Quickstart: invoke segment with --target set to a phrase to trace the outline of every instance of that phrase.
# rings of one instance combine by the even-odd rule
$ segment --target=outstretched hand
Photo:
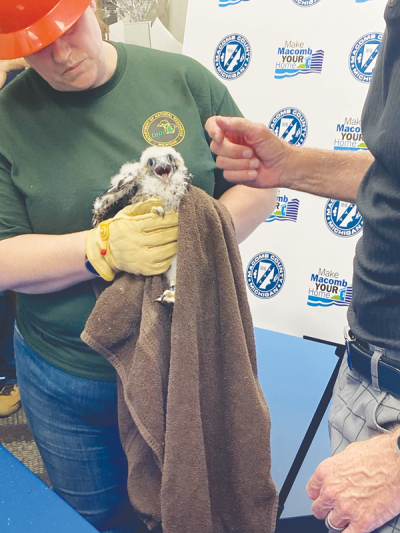
[[[278,138],[263,124],[255,123],[243,118],[232,118],[216,116],[209,118],[205,126],[212,140],[210,148],[218,156],[216,162],[219,168],[223,169],[225,178],[229,181],[259,188],[285,187],[287,178],[286,174],[289,158],[293,150],[292,146]]]
[[[374,437],[368,440],[351,444],[342,452],[322,462],[307,484],[307,491],[310,498],[315,500],[312,506],[312,511],[317,518],[324,519],[329,515],[330,524],[336,528],[343,528],[347,526],[343,533],[368,533],[378,528],[396,516],[400,513],[400,458],[396,444],[398,433]]]

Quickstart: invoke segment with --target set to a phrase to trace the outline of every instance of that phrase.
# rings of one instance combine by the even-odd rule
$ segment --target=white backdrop
[[[183,53],[198,60],[225,83],[244,115],[249,119],[265,123],[277,134],[293,144],[329,149],[356,150],[364,149],[360,126],[361,113],[384,30],[383,12],[387,0],[189,0]],[[279,191],[277,208],[272,217],[258,228],[241,246],[241,251],[254,323],[258,327],[298,336],[307,336],[343,344],[343,328],[346,324],[346,314],[352,293],[352,263],[356,244],[362,232],[362,219],[354,205],[283,189]]]

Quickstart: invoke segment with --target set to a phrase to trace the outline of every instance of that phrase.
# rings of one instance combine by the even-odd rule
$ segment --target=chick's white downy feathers
[[[178,211],[180,201],[187,190],[191,177],[181,155],[173,147],[150,147],[143,152],[139,162],[132,162],[124,164],[117,175],[111,178],[111,187],[95,200],[93,212],[92,227],[96,227],[101,222],[116,215],[122,209],[128,205],[133,204],[152,198],[158,198],[163,201],[163,207],[160,211],[161,216],[166,211],[171,210]],[[174,303],[174,289],[176,278],[176,257],[166,274],[170,285],[170,290],[165,292],[160,301]]]
[[[94,201],[92,225],[94,228],[102,221],[112,217],[120,210],[130,204],[136,203],[153,197],[163,200],[165,210],[173,210],[178,211],[180,200],[185,193],[191,177],[181,155],[171,147],[150,147],[143,152],[139,162],[132,162],[124,164],[117,175],[111,178],[111,187]]]

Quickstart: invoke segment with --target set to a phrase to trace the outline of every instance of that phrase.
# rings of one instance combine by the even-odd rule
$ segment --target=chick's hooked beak
[[[154,171],[157,175],[165,180],[168,180],[172,174],[173,170],[171,165],[168,163],[166,164],[157,166]]]
[[[177,169],[177,166],[175,160],[169,153],[168,155],[155,158],[150,158],[148,161],[148,167],[153,174],[160,178],[164,180],[168,180]]]

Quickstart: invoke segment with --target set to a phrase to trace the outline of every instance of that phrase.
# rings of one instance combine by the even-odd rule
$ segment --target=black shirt
[[[364,233],[357,246],[354,264],[353,298],[348,314],[349,324],[355,335],[371,343],[394,349],[400,349],[400,177],[400,0],[390,1],[386,7],[385,16],[387,27],[362,116],[362,130],[365,141],[375,160],[367,172],[361,184],[357,198],[357,205],[364,219]]]

